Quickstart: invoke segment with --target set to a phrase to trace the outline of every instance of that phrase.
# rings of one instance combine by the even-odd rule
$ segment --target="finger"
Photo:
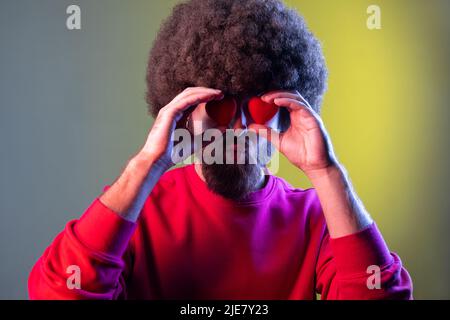
[[[181,111],[176,107],[174,108],[176,113],[180,113],[183,114],[179,117],[180,118],[176,117],[178,124],[179,127],[185,127],[186,123],[187,120],[189,116],[198,106],[200,104],[203,102],[207,102],[213,100],[219,100],[224,98],[224,94],[223,93],[219,93],[219,94],[215,96],[211,99],[208,97],[204,100],[200,100],[197,102],[195,102],[186,108],[184,108],[183,104],[181,107]],[[184,97],[181,101],[175,102],[176,103],[181,103],[184,101],[183,99],[191,99],[193,95],[197,95],[192,93],[188,96]],[[215,95],[215,93],[212,94]]]
[[[320,116],[308,105],[298,100],[289,98],[277,98],[275,99],[274,99],[273,103],[281,107],[283,107],[287,108],[290,112],[303,109],[303,110],[307,111],[307,113],[319,119],[320,119]]]
[[[312,110],[314,110],[306,99],[296,90],[297,95],[300,97],[302,102],[306,105]]]
[[[302,109],[310,110],[310,108],[302,102],[298,100],[290,98],[274,98],[273,103],[281,107],[285,107],[286,108],[290,111],[294,111]]]
[[[191,106],[195,106],[201,103],[208,102],[212,100],[221,99],[223,98],[223,93],[217,92],[206,91],[206,92],[197,93],[193,93],[183,98],[176,102],[172,102],[164,108],[167,108],[167,112],[172,115],[175,115],[177,122],[181,117],[183,112]]]
[[[300,99],[300,97],[297,93],[296,91],[276,90],[278,91],[273,91],[266,93],[265,94],[261,96],[261,99],[265,101],[265,102],[272,103],[275,98],[283,98]]]
[[[254,132],[258,135],[261,136],[270,142],[279,150],[281,146],[281,141],[283,134],[276,131],[264,125],[253,123],[248,126],[248,130]]]
[[[204,92],[221,92],[221,90],[211,88],[203,87],[188,87],[176,96],[171,102],[175,102],[179,101],[184,98],[192,94],[194,94]]]
[[[198,106],[199,104],[208,102],[214,100],[218,100],[223,99],[224,96],[223,93],[213,92],[203,92],[199,93],[194,93],[181,99],[181,100],[174,104],[173,109],[178,112],[183,111],[192,106]]]
[[[305,105],[299,101],[294,99],[284,98],[278,98],[273,101],[278,106],[287,108],[291,112],[300,110],[304,110],[304,114],[300,113],[301,118],[299,119],[304,119],[305,123],[310,123],[317,122],[323,129],[324,127],[323,121],[320,116],[310,107]],[[292,122],[292,115],[291,120]]]
[[[261,97],[263,100],[269,103],[273,103],[274,99],[279,98],[287,98],[291,99],[298,100],[304,104],[305,105],[312,109],[311,105],[308,102],[297,90],[276,90],[278,91],[273,91],[265,94]]]

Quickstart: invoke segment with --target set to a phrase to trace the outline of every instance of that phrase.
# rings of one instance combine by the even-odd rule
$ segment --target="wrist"
[[[305,174],[311,182],[313,184],[322,180],[330,179],[332,177],[338,176],[342,175],[343,171],[343,169],[339,163],[335,162],[335,163],[331,164],[328,166],[323,168],[310,170],[304,172]]]
[[[320,200],[321,205],[326,221],[331,238],[336,238],[355,233],[368,226],[372,221],[369,215],[365,209],[361,201],[357,196],[353,189],[346,170],[342,165],[338,164],[333,165],[319,170],[308,172],[308,176]]]
[[[162,174],[170,168],[170,165],[153,156],[153,155],[141,150],[141,151],[134,156],[129,162],[126,168],[126,171],[130,172],[136,175],[141,175],[146,176],[153,172],[153,173],[158,174]]]
[[[116,181],[106,192],[101,195],[100,199],[103,204],[125,219],[133,222],[137,221],[144,202],[147,198],[156,183],[165,171],[161,165],[158,165],[154,159],[143,153],[139,153],[130,159],[122,173]]]

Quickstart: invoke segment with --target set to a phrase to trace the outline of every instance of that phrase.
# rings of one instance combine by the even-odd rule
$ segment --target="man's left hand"
[[[312,176],[338,163],[332,148],[331,142],[320,117],[311,107],[307,101],[296,91],[283,91],[279,90],[266,93],[261,97],[264,102],[273,103],[281,107],[287,108],[290,114],[290,126],[287,131],[280,133],[264,125],[254,124],[249,125],[249,129],[254,130],[272,142],[277,149],[292,163],[299,168],[308,176]],[[264,129],[260,131],[257,129]]]

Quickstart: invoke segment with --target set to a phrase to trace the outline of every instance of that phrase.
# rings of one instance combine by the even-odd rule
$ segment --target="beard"
[[[256,142],[251,140],[246,140],[244,149],[239,155],[235,149],[236,141],[232,144],[227,146],[225,142],[226,138],[223,138],[223,147],[224,153],[222,162],[209,164],[203,161],[201,165],[202,173],[205,179],[207,186],[211,191],[228,199],[238,201],[245,200],[249,194],[259,188],[264,175],[263,169],[270,160],[273,150],[272,144],[262,137],[257,137]],[[227,155],[233,159],[232,163],[226,163]],[[264,152],[259,151],[264,150]]]
[[[248,195],[250,193],[255,190],[255,187],[260,183],[262,174],[261,167],[255,164],[202,164],[202,173],[206,181],[208,188],[215,193],[232,200],[244,200]]]

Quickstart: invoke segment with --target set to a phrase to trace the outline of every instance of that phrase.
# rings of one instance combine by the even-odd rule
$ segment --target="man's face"
[[[190,129],[194,135],[204,134],[208,129],[219,129],[222,133],[221,139],[216,142],[215,146],[220,145],[223,149],[223,153],[218,157],[222,160],[218,163],[211,163],[202,159],[201,163],[202,173],[210,190],[229,199],[236,200],[243,200],[250,192],[255,191],[264,179],[264,174],[263,169],[270,160],[274,150],[272,144],[262,137],[256,135],[252,132],[247,130],[247,127],[254,122],[248,111],[247,104],[251,96],[233,96],[236,102],[237,110],[235,115],[228,126],[219,126],[208,114],[206,110],[206,103],[199,104],[196,109],[192,112],[190,119]],[[279,124],[279,111],[270,121],[264,124],[274,130],[278,130]],[[215,141],[203,143],[202,152],[210,144]]]

